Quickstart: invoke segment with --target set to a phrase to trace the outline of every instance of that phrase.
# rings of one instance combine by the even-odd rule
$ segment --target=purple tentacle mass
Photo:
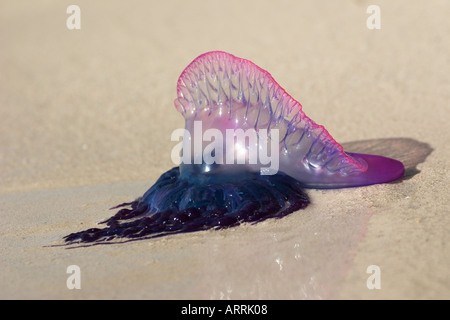
[[[65,241],[72,242],[77,241],[82,242],[105,241],[117,238],[135,239],[156,237],[174,233],[198,231],[213,228],[219,229],[234,226],[244,222],[257,222],[270,218],[279,218],[297,210],[305,208],[309,203],[308,197],[302,189],[301,183],[294,179],[283,174],[271,175],[261,175],[257,173],[247,173],[243,176],[233,177],[227,181],[222,176],[217,182],[211,181],[205,183],[198,180],[180,178],[180,167],[176,167],[163,174],[153,186],[146,192],[144,196],[130,203],[126,203],[117,207],[121,209],[114,216],[103,222],[107,228],[94,228],[71,234],[65,237]]]

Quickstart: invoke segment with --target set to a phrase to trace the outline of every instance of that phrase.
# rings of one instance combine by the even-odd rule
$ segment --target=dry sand
[[[0,2],[0,253],[0,299],[94,298],[211,299],[231,298],[314,299],[450,299],[450,198],[448,190],[450,159],[449,137],[450,87],[449,1],[276,1],[152,1],[77,1],[81,9],[81,30],[68,30],[66,25],[68,1]],[[201,53],[219,49],[250,60],[269,72],[291,95],[302,103],[306,115],[324,126],[348,151],[371,152],[399,158],[407,166],[406,178],[396,183],[344,190],[308,190],[312,203],[308,208],[281,219],[219,231],[207,231],[121,244],[76,248],[52,247],[69,233],[94,226],[112,214],[108,207],[140,197],[162,173],[172,167],[170,133],[184,122],[173,106],[177,78],[186,65]],[[381,10],[381,30],[369,30],[366,26],[368,4],[378,4]],[[81,290],[69,290],[66,285],[68,265],[79,265],[81,272]],[[366,284],[370,264],[381,267],[381,289],[369,290]]]

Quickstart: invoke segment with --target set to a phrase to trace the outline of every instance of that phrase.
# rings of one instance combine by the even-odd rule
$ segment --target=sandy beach
[[[0,1],[0,220],[0,299],[450,299],[450,196],[447,185],[450,180],[449,116],[450,112],[450,25],[448,21],[450,2],[445,0],[419,1],[234,1],[81,1],[38,1],[28,2]],[[312,204],[281,219],[270,219],[255,225],[246,224],[223,230],[211,230],[132,242],[82,247],[62,246],[64,235],[94,227],[114,214],[110,207],[139,198],[163,173],[173,167],[170,154],[176,143],[170,140],[173,130],[184,127],[183,117],[175,110],[176,84],[181,71],[198,55],[217,49],[250,60],[267,71],[292,96],[302,104],[304,113],[327,129],[346,151],[384,155],[402,161],[406,169],[404,178],[392,183],[356,188],[329,190],[307,189]],[[68,289],[68,266],[80,266],[82,289]],[[67,8],[74,3],[80,7],[80,29],[69,29]],[[368,28],[369,4],[380,8],[380,29]],[[369,288],[370,266],[378,267],[380,288]]]

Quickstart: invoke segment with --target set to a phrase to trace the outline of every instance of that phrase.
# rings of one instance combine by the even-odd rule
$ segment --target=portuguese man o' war
[[[104,221],[106,228],[93,228],[65,236],[65,242],[98,242],[116,239],[128,240],[157,237],[169,234],[235,226],[245,222],[255,223],[270,218],[279,218],[308,206],[309,199],[303,188],[337,188],[354,187],[391,182],[403,176],[405,167],[399,161],[381,156],[346,152],[331,136],[324,127],[317,124],[304,114],[301,104],[291,97],[268,73],[249,61],[224,52],[214,51],[199,56],[185,68],[178,80],[175,107],[185,118],[185,129],[179,132],[180,144],[179,165],[164,173],[144,195],[132,202],[121,204],[113,209],[121,209],[112,217]]]

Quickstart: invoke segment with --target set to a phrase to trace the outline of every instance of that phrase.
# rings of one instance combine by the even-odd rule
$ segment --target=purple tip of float
[[[390,158],[377,155],[364,154],[356,153],[346,153],[350,156],[357,159],[359,158],[364,160],[367,164],[367,170],[361,173],[354,177],[353,186],[364,186],[391,182],[403,177],[405,170],[403,163],[397,160]]]

